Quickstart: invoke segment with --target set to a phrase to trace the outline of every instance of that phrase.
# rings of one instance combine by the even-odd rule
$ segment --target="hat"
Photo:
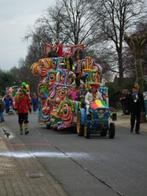
[[[133,87],[135,89],[139,90],[139,86],[138,83],[135,83]]]

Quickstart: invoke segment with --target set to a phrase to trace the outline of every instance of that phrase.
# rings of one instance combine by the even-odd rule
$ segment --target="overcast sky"
[[[27,46],[28,48],[27,42],[24,42],[23,39],[28,29],[35,23],[36,19],[40,17],[50,5],[50,7],[55,4],[55,0],[0,0],[0,69],[4,70],[8,70],[14,66],[17,66],[20,58],[25,58],[25,57],[27,53]]]
[[[0,0],[0,69],[4,70],[8,70],[14,66],[17,66],[20,58],[25,58],[25,56],[27,52],[27,42],[24,42],[23,39],[30,25],[31,27],[35,22],[35,20],[41,16],[49,6],[51,6],[55,4],[55,0]]]

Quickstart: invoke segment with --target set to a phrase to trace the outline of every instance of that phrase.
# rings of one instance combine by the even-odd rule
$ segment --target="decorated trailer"
[[[39,110],[39,122],[45,124],[50,127],[58,130],[71,127],[77,127],[77,131],[80,136],[81,134],[80,130],[81,122],[81,118],[79,118],[80,114],[81,108],[85,107],[85,116],[91,110],[92,104],[96,103],[100,103],[108,109],[108,92],[104,86],[102,86],[100,82],[101,78],[101,66],[96,63],[94,59],[88,56],[84,57],[82,54],[83,49],[83,45],[76,45],[78,46],[65,47],[63,55],[59,57],[49,57],[43,58],[31,65],[32,73],[40,76],[40,81],[38,85],[38,92],[40,105]],[[86,104],[85,98],[90,89],[92,95],[92,99],[90,105]],[[87,117],[84,118],[87,119]]]

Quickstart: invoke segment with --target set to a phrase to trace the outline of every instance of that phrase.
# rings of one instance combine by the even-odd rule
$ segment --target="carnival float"
[[[59,130],[72,127],[77,127],[77,131],[78,135],[84,134],[81,127],[85,124],[87,125],[87,107],[85,99],[86,93],[90,90],[92,94],[92,101],[88,108],[88,116],[90,111],[98,108],[102,110],[106,110],[105,114],[106,112],[107,122],[109,117],[108,94],[108,90],[105,86],[101,85],[101,73],[102,69],[100,65],[96,63],[92,57],[83,55],[84,51],[84,45],[62,46],[58,43],[56,50],[54,54],[49,44],[44,46],[44,58],[39,59],[38,61],[32,64],[31,69],[34,76],[39,76],[40,78],[38,86],[39,106],[39,123],[44,124],[49,127]],[[83,113],[81,112],[84,107],[84,122],[83,119]],[[107,126],[104,126],[105,131]],[[106,123],[108,127],[108,122]]]

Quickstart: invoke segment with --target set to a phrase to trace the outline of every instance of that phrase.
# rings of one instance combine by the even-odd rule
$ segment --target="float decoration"
[[[55,56],[47,58],[49,52],[51,55],[52,49],[51,44],[44,44],[43,49],[45,58],[43,58],[32,64],[31,70],[34,76],[39,75],[40,79],[38,86],[38,93],[40,101],[39,114],[39,122],[47,124],[54,128],[58,129],[62,129],[76,125],[77,113],[81,105],[84,100],[85,92],[90,88],[94,89],[98,89],[100,85],[101,66],[95,63],[94,59],[88,56],[84,57],[83,53],[84,49],[84,45],[83,44],[72,46],[60,46],[60,55],[57,52],[57,58],[55,54]],[[108,107],[105,101],[99,100],[95,100],[90,106],[94,108],[99,107]],[[54,46],[59,48],[59,46]]]

